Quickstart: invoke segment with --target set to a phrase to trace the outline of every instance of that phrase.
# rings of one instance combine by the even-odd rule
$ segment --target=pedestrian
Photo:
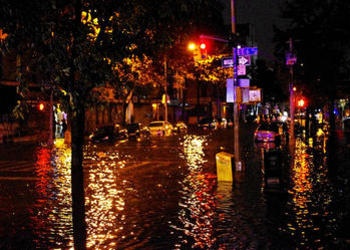
[[[67,124],[65,119],[63,119],[62,122],[61,137],[64,138],[65,133],[67,129]]]

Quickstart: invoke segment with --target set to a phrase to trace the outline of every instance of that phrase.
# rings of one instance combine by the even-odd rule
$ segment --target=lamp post
[[[188,50],[192,52],[193,54],[193,59],[195,67],[197,68],[198,64],[201,59],[200,50],[199,45],[193,42],[190,42],[188,45]],[[195,78],[197,86],[196,92],[196,106],[195,111],[196,109],[197,122],[199,122],[199,115],[200,99],[199,74],[196,69],[195,76]]]
[[[164,120],[167,121],[168,121],[168,105],[167,100],[168,102],[167,84],[167,58],[168,57],[164,56],[164,90],[165,94],[164,103],[164,117],[165,115]]]
[[[289,100],[290,104],[290,121],[289,142],[291,147],[293,146],[294,142],[294,122],[295,110],[294,91],[294,75],[293,66],[296,62],[296,58],[293,54],[293,43],[291,38],[290,38],[288,44],[289,42],[289,53],[287,54],[286,63],[289,67],[289,72],[290,76],[289,83],[289,92],[290,96]]]
[[[239,111],[240,101],[239,96],[238,94],[240,90],[238,85],[237,76],[237,62],[238,64],[237,55],[237,51],[235,47],[235,46],[232,47],[233,63],[233,83],[234,85],[233,92],[234,99],[233,106],[234,132],[234,151],[235,163],[236,169],[240,171],[242,168],[242,164],[240,160],[239,141]],[[236,30],[235,15],[234,0],[231,0],[231,12],[232,30],[232,34],[234,34],[235,36]],[[229,40],[214,36],[200,35],[200,39],[206,39],[227,43],[229,42]],[[188,49],[193,48],[190,50],[192,50],[196,49],[194,45],[189,45]]]
[[[240,160],[239,141],[239,107],[240,103],[239,102],[239,98],[237,94],[237,90],[239,89],[237,78],[237,55],[235,46],[234,45],[232,50],[233,56],[233,71],[234,99],[233,108],[234,130],[234,151],[235,163],[236,169],[241,169],[242,164]],[[234,36],[236,34],[235,1],[231,0],[231,31]]]

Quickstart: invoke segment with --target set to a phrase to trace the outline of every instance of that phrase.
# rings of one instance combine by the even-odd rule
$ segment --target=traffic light
[[[42,102],[41,101],[38,105],[38,109],[39,111],[43,111],[45,107],[44,103]]]
[[[300,97],[297,101],[297,106],[300,108],[302,108],[306,106],[306,102],[304,98],[302,97]]]
[[[207,57],[207,44],[205,42],[201,42],[199,46],[200,50],[201,59],[206,59]]]

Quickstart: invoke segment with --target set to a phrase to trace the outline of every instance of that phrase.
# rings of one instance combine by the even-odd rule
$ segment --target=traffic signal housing
[[[43,111],[45,108],[45,106],[43,102],[40,102],[38,105],[38,109],[39,111]]]
[[[199,46],[200,51],[201,59],[206,59],[208,55],[207,51],[208,47],[207,43],[203,41],[202,41]]]
[[[300,97],[299,99],[298,97],[297,103],[297,107],[300,108],[304,108],[306,105],[306,99],[304,97]]]

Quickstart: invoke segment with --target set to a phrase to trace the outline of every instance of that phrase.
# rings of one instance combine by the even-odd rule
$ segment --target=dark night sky
[[[280,17],[280,10],[287,0],[235,0],[236,18],[238,24],[248,23],[251,24],[253,37],[256,42],[255,46],[257,46],[259,50],[259,57],[268,60],[274,60],[273,51],[273,24],[279,27],[283,27],[283,21]],[[225,20],[226,23],[230,24],[230,6],[231,0],[221,0],[227,7],[224,14]]]

